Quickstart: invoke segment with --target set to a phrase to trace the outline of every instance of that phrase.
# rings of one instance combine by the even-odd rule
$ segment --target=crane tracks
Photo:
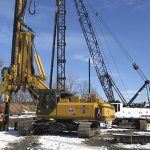
[[[100,129],[100,127],[99,122],[95,121],[90,121],[92,122],[86,121],[80,122],[74,123],[76,122],[61,122],[41,121],[43,122],[36,121],[29,119],[31,120],[26,120],[19,123],[18,124],[18,129],[20,134],[22,135],[39,134],[60,134],[64,132],[69,132],[67,133],[75,132],[77,133],[79,138],[89,138],[93,136],[94,136],[99,133]]]
[[[99,123],[97,122],[80,122],[78,129],[78,137],[81,138],[89,138],[93,136],[94,136],[99,133],[100,129]]]

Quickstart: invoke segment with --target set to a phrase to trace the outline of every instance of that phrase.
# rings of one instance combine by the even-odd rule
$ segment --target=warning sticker
[[[73,108],[69,108],[69,112],[73,112]]]
[[[83,108],[82,113],[86,113],[86,110],[84,109]]]

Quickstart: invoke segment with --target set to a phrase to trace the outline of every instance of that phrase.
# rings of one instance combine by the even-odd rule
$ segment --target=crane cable
[[[95,11],[91,3],[87,0],[93,13],[96,18],[98,18],[98,21],[100,21],[108,31],[118,46],[119,48],[120,46],[120,48],[129,61],[132,65],[134,69],[134,71],[135,69],[143,81],[146,81],[147,79],[147,78],[143,72],[138,65],[134,62],[132,58],[127,51],[123,45],[111,29],[106,23],[103,18],[99,13],[100,12]]]
[[[96,12],[93,7],[91,3],[87,0],[90,7],[93,13],[97,20],[98,17],[98,21],[100,21],[108,31],[116,43],[120,48],[127,58],[132,65],[134,69],[135,70],[136,70],[139,75],[144,82],[148,80],[147,78],[139,66],[134,62],[132,58],[127,51],[120,41],[116,36],[109,26],[108,26],[101,15],[99,15],[99,12]],[[146,85],[148,86],[147,91],[148,100],[150,101],[150,84]]]
[[[125,84],[123,80],[123,77],[122,77],[120,72],[115,61],[114,57],[113,57],[111,49],[109,45],[105,36],[105,34],[103,30],[103,29],[100,28],[102,34],[104,38],[104,40],[108,49],[112,60],[115,66],[117,72],[119,76],[121,82],[123,86],[125,92],[128,98],[129,98],[129,93],[127,91]],[[107,63],[108,68],[109,66],[109,70],[111,74],[112,77],[113,75],[113,74],[111,70],[108,62],[106,60]],[[99,20],[96,20],[99,25],[100,25],[98,21]],[[88,6],[91,8],[91,7],[89,4]],[[106,55],[104,53],[103,51],[103,55]],[[104,58],[106,59],[106,57]]]
[[[36,7],[35,0],[30,0],[29,7],[28,6],[28,11],[30,15],[34,15],[36,12]],[[33,3],[33,10],[31,12],[31,6]]]
[[[21,24],[23,26],[31,32],[34,32],[31,27],[30,27],[26,24],[24,22],[22,18],[25,16],[26,9],[28,4],[28,0],[23,0],[23,5],[22,9],[20,13],[17,17],[17,19]],[[28,11],[30,15],[34,15],[36,11],[36,6],[35,1],[31,0],[30,0],[29,7],[28,6]],[[34,1],[34,9],[32,13],[31,9],[31,6]]]

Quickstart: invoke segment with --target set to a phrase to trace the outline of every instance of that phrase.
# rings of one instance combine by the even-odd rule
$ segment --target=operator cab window
[[[119,112],[120,110],[120,104],[113,104],[115,108],[115,112]]]
[[[120,104],[117,104],[118,112],[120,111]]]
[[[115,112],[117,112],[117,104],[113,104],[115,108]]]

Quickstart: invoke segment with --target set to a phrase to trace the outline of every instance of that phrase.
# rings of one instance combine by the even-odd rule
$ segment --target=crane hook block
[[[139,66],[135,63],[132,64],[134,69],[137,70],[139,69]]]

